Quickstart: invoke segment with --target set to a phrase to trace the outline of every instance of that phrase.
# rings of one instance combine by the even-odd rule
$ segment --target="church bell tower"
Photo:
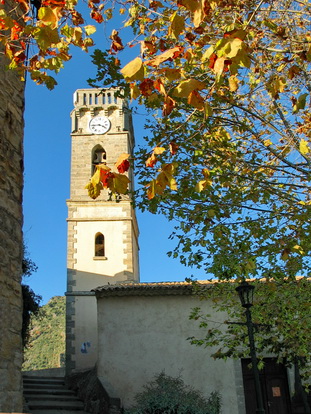
[[[92,289],[107,284],[114,284],[120,282],[139,282],[138,241],[138,227],[135,213],[128,196],[112,197],[105,189],[96,200],[90,198],[85,188],[97,165],[103,163],[115,171],[114,164],[122,153],[132,154],[134,139],[131,114],[124,99],[116,96],[117,90],[81,89],[74,92],[74,108],[71,114],[71,165],[70,198],[67,202],[68,208],[67,284],[66,339],[66,365],[67,373],[77,370],[91,368],[95,365],[97,358],[97,317],[96,300]],[[133,173],[130,169],[129,178],[133,186]]]

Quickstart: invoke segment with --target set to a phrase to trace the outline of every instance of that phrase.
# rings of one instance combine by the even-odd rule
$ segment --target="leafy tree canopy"
[[[113,30],[111,37],[110,57],[97,51],[96,60],[102,70],[96,80],[119,79],[121,73],[127,83],[130,97],[145,105],[155,116],[147,125],[146,147],[137,153],[136,162],[142,195],[137,204],[143,209],[163,213],[180,223],[173,236],[177,239],[177,247],[171,254],[187,265],[200,267],[219,278],[243,278],[247,275],[258,275],[268,278],[294,277],[300,273],[307,274],[310,270],[310,186],[310,67],[311,57],[310,4],[306,1],[244,1],[240,0],[110,1],[88,1],[91,18],[99,23],[120,14],[124,16],[124,28],[132,27],[133,37],[122,39],[122,30]],[[11,67],[22,72],[28,70],[35,81],[53,87],[55,81],[46,73],[50,70],[57,72],[70,57],[69,46],[74,45],[86,50],[93,43],[90,37],[96,26],[85,24],[85,17],[77,10],[78,0],[47,0],[32,3],[38,7],[37,15],[31,13],[28,0],[17,0],[10,3],[17,6],[9,9],[5,0],[0,12],[2,41]],[[94,199],[105,186],[115,192],[125,192],[127,185],[124,167],[119,175],[100,169],[87,188]],[[116,54],[136,44],[141,46],[134,59],[122,67]],[[26,46],[36,45],[33,55],[25,56]],[[21,11],[16,18],[16,7]]]
[[[260,367],[263,359],[268,355],[276,355],[279,361],[289,366],[300,368],[300,374],[305,386],[310,386],[311,368],[310,346],[311,340],[310,308],[311,304],[311,281],[301,278],[295,281],[269,282],[255,281],[251,282],[255,285],[254,305],[252,309],[252,315],[255,331],[256,349]],[[190,318],[199,322],[202,329],[202,338],[189,338],[192,344],[214,348],[213,357],[222,359],[231,358],[249,358],[249,342],[244,311],[235,291],[236,284],[219,282],[202,289],[198,283],[196,292],[202,300],[210,301],[214,310],[219,311],[225,311],[228,316],[224,323],[214,322],[210,314],[205,314],[201,308],[194,308]]]

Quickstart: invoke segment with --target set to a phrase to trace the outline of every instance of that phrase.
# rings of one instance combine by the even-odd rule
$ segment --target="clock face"
[[[89,130],[94,134],[103,134],[107,132],[110,128],[111,124],[109,119],[107,117],[103,116],[97,116],[93,118],[92,118],[89,123]]]

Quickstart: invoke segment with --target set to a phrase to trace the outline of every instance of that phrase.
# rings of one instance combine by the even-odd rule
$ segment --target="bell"
[[[94,154],[94,159],[93,163],[95,164],[99,164],[105,162],[106,157],[106,153],[103,151],[99,151]]]

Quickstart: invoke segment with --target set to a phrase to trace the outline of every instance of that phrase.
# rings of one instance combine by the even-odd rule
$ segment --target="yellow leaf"
[[[188,98],[188,97],[192,91],[197,90],[201,90],[205,88],[205,83],[195,79],[187,79],[189,80],[182,81],[174,90],[173,94],[176,96],[184,98]]]
[[[92,25],[88,25],[84,27],[85,32],[88,36],[91,35],[96,32],[96,27]]]
[[[271,144],[272,146],[272,141],[269,139],[265,139],[267,140],[263,140],[265,141],[263,142],[266,147],[270,146]]]
[[[136,83],[131,83],[130,86],[130,93],[131,99],[136,99],[140,96],[141,92],[139,88]]]
[[[73,33],[73,41],[77,44],[79,44],[82,39],[82,29],[79,27],[75,27]]]
[[[293,246],[293,249],[297,250],[302,256],[304,253],[304,251],[301,246],[297,245]]]
[[[142,81],[144,78],[144,70],[143,63],[141,59],[142,58],[137,57],[126,65],[122,70],[121,68],[121,72],[125,79],[129,81],[134,80],[138,80]]]
[[[202,60],[202,62],[209,60],[209,59],[214,52],[215,50],[214,46],[210,46],[204,53],[201,60]]]
[[[222,48],[217,51],[218,56],[224,56],[228,58],[234,58],[238,53],[241,50],[243,41],[241,39],[237,38],[232,38],[234,39],[228,38],[230,39],[226,39],[226,42]]]
[[[302,139],[301,138],[299,146],[299,150],[302,155],[305,155],[310,152],[309,145],[308,147],[308,142],[306,140]]]
[[[94,174],[91,179],[91,182],[94,187],[100,182],[100,170],[101,169],[97,168]]]
[[[181,75],[181,70],[179,69],[166,68],[158,71],[159,74],[164,74],[164,75],[170,82],[175,80],[180,79]]]
[[[185,24],[184,17],[177,14],[177,11],[175,11],[171,17],[170,19],[171,23],[168,33],[176,39],[178,39],[178,38],[180,34],[185,28]]]
[[[164,187],[167,185],[172,190],[177,191],[178,187],[177,188],[177,183],[175,179],[172,174],[173,174],[173,170],[169,167],[172,165],[168,164],[163,167],[162,171],[159,175],[157,179],[158,180],[160,180],[160,176],[161,176],[162,182],[162,184],[165,184]],[[162,176],[163,174],[163,178],[162,180]]]
[[[59,37],[57,28],[53,28],[49,26],[47,26],[37,27],[34,37],[37,41],[39,48],[44,51],[49,48],[53,45],[59,43],[60,40]]]
[[[217,79],[219,79],[223,72],[224,68],[225,57],[220,57],[216,59],[213,69],[216,75]]]
[[[204,180],[202,180],[197,183],[195,189],[197,192],[201,192],[212,185],[212,181],[208,179]]]
[[[195,27],[199,27],[202,22],[204,18],[204,0],[199,0],[195,2],[195,8],[193,14],[193,23]]]
[[[61,17],[61,13],[60,13],[62,9],[59,7],[52,7],[54,8],[48,7],[40,7],[38,11],[38,20],[40,20],[40,22],[53,28],[57,28],[59,19]]]
[[[183,49],[180,47],[178,46],[167,50],[155,58],[147,62],[148,64],[153,66],[157,66],[164,62],[168,60],[176,57],[180,55],[181,54]]]
[[[165,148],[163,147],[155,147],[153,151],[153,152],[155,155],[159,155],[163,153],[164,151],[165,153]]]
[[[229,88],[231,92],[235,92],[238,88],[238,80],[236,76],[237,75],[231,75],[229,78]]]
[[[128,185],[130,181],[128,177],[126,175],[114,173],[114,177],[112,178],[111,183],[109,186],[109,188],[113,193],[126,194],[128,189]]]

